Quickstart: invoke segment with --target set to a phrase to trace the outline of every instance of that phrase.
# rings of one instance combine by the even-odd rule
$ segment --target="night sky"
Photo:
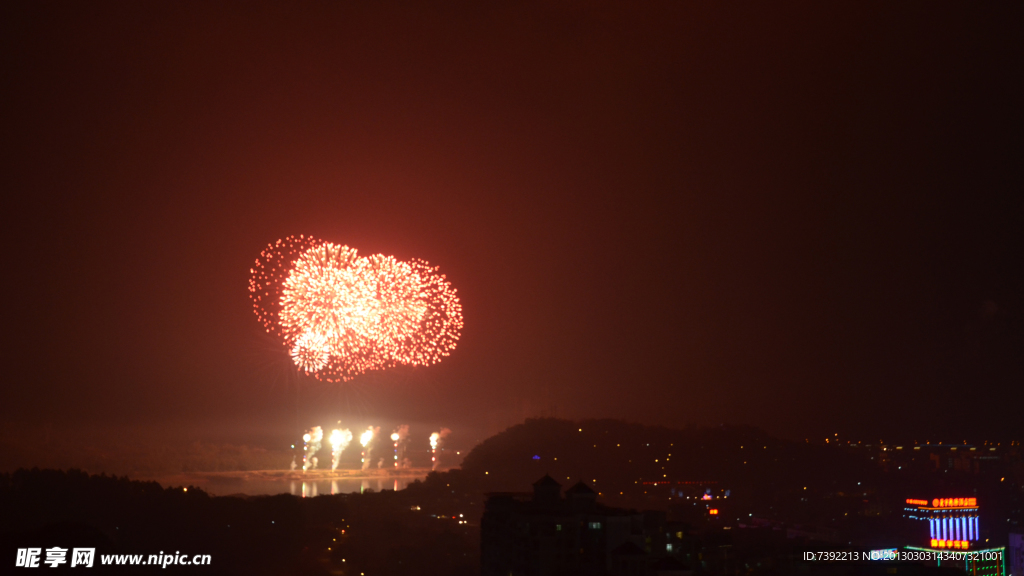
[[[718,3],[433,3],[62,3],[25,1],[0,7],[3,135],[3,374],[0,415],[5,427],[40,425],[70,431],[98,426],[243,436],[310,425],[323,415],[444,425],[482,437],[530,416],[609,417],[669,426],[751,424],[786,437],[944,440],[1020,439],[1024,430],[1024,269],[1021,196],[1024,179],[1024,13],[1014,3],[799,3],[723,6]],[[459,290],[466,322],[459,348],[440,366],[386,373],[332,388],[289,377],[285,350],[260,332],[247,295],[248,270],[265,244],[290,234],[309,234],[361,250],[436,263]]]

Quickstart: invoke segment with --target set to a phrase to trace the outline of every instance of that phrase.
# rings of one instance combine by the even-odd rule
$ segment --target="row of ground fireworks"
[[[319,426],[314,426],[303,435],[302,471],[318,469],[317,453],[321,450],[325,431]],[[408,425],[400,425],[390,436],[393,446],[393,465],[395,469],[410,468],[410,462],[405,455],[410,442]],[[331,448],[332,470],[337,469],[343,452],[353,440],[353,433],[348,429],[333,429],[328,439]],[[362,449],[361,456],[362,470],[368,470],[371,466],[374,456],[374,450],[380,450],[373,442],[379,433],[380,428],[371,426],[360,434],[359,441]],[[446,438],[450,433],[449,428],[442,428],[437,432],[432,432],[429,438],[431,451],[432,469],[436,469],[438,465],[437,451],[441,449]],[[379,457],[377,468],[384,468],[385,457]],[[293,461],[292,468],[297,467]]]

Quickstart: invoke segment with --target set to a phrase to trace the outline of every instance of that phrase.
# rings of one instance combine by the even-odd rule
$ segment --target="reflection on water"
[[[329,494],[364,493],[368,491],[401,490],[418,480],[422,480],[424,476],[378,477],[350,477],[301,479],[253,474],[206,474],[196,473],[155,479],[165,486],[195,486],[213,495],[219,496],[236,494],[253,495],[273,495],[285,493],[303,497],[312,497]]]
[[[407,477],[399,478],[381,478],[364,478],[360,479],[350,478],[323,480],[299,481],[293,480],[289,481],[289,492],[294,495],[299,495],[303,497],[314,497],[320,494],[342,494],[347,493],[388,490],[403,490],[416,479]]]
[[[405,489],[416,478],[368,478],[356,479],[347,479],[317,480],[303,481],[289,480],[289,492],[293,495],[298,495],[304,497],[313,497],[322,494],[364,493],[368,491],[397,490]]]

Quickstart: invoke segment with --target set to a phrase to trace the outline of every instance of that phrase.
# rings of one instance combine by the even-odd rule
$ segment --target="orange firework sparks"
[[[299,336],[292,347],[291,354],[294,363],[307,374],[312,374],[326,367],[330,359],[330,351],[326,338],[316,333],[308,332]]]
[[[400,365],[425,366],[439,362],[455,348],[463,324],[461,308],[456,291],[438,269],[421,260],[404,262],[389,256],[377,255],[362,257],[352,248],[301,236],[280,240],[263,251],[252,272],[250,291],[257,317],[268,332],[282,338],[297,366],[305,372],[325,381],[348,380],[365,372]]]
[[[293,262],[309,248],[320,243],[314,238],[302,235],[286,237],[270,244],[262,251],[250,272],[249,290],[255,313],[261,325],[272,335],[283,336],[279,320],[282,285],[292,267]]]

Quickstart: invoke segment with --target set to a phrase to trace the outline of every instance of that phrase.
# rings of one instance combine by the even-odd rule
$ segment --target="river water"
[[[252,496],[261,495],[290,494],[303,497],[312,497],[320,495],[357,493],[386,490],[401,490],[417,480],[423,480],[426,474],[406,474],[399,476],[382,475],[378,476],[358,477],[349,476],[329,477],[270,471],[257,472],[213,473],[188,473],[145,478],[145,480],[155,480],[165,487],[184,487],[193,486],[201,489],[212,495],[222,496],[239,494]]]

